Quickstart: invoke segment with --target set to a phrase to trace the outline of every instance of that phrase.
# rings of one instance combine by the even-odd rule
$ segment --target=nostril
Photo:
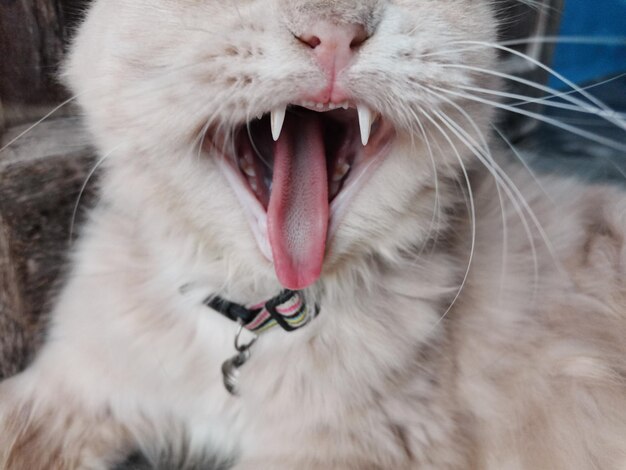
[[[350,43],[350,48],[352,49],[356,49],[360,47],[363,43],[367,41],[368,37],[366,30],[363,28],[359,28],[354,37]]]
[[[366,28],[360,24],[350,24],[346,23],[336,24],[325,20],[321,20],[309,25],[306,31],[301,31],[297,34],[292,32],[293,36],[304,46],[308,49],[305,53],[309,53],[311,57],[328,76],[335,77],[357,60],[360,49],[369,38]]]
[[[314,35],[304,35],[300,36],[297,36],[297,39],[304,44],[308,45],[310,48],[314,49],[320,45],[322,41],[321,40],[318,36]]]
[[[321,22],[312,26],[310,31],[299,34],[291,33],[298,41],[312,49],[316,49],[321,46],[321,48],[328,49],[341,48],[354,50],[360,48],[369,38],[367,31],[363,25],[353,24],[337,25],[325,22]]]
[[[369,37],[367,32],[365,28],[361,25],[353,25],[352,35],[352,39],[350,43],[350,48],[355,49],[359,48],[364,42],[366,42]]]

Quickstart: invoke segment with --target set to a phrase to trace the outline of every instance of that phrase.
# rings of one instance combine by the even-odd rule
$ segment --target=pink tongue
[[[321,121],[314,115],[306,114],[302,116],[292,114],[287,117],[279,140],[275,143],[272,188],[268,209],[268,233],[277,277],[281,284],[288,289],[297,290],[305,288],[315,282],[320,277],[325,249],[329,212],[326,160]]]

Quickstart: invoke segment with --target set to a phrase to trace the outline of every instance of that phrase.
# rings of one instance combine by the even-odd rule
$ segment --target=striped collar
[[[276,296],[266,301],[248,307],[243,305],[228,301],[218,296],[212,296],[205,300],[204,304],[230,319],[241,323],[243,327],[257,334],[263,333],[277,325],[289,332],[303,327],[319,314],[319,306],[315,305],[313,309],[307,306],[302,293],[298,291],[285,290]]]

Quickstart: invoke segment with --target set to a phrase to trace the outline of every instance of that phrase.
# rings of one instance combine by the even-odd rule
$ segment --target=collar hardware
[[[317,304],[312,309],[308,307],[300,291],[285,290],[276,296],[265,302],[248,307],[243,305],[228,301],[218,296],[212,296],[206,299],[203,303],[233,321],[237,322],[239,326],[235,337],[234,344],[237,354],[223,362],[221,368],[224,386],[229,393],[234,396],[239,395],[239,369],[251,358],[251,349],[259,334],[277,325],[287,332],[296,330],[304,326],[319,314],[320,309]],[[243,345],[239,344],[240,337],[243,327],[256,334],[254,338],[247,344]]]
[[[220,313],[235,322],[239,322],[247,329],[257,334],[264,332],[277,325],[289,333],[305,325],[319,313],[319,306],[315,305],[312,309],[308,307],[300,291],[283,290],[280,294],[263,303],[257,304],[250,307],[228,301],[218,296],[212,296],[205,300],[204,304]]]
[[[226,389],[231,395],[237,396],[239,393],[238,378],[239,380],[239,368],[245,364],[249,359],[251,355],[251,348],[257,339],[256,335],[252,340],[246,344],[241,345],[239,342],[241,333],[244,325],[239,320],[239,327],[235,336],[234,345],[238,353],[223,363],[221,367],[223,382]]]

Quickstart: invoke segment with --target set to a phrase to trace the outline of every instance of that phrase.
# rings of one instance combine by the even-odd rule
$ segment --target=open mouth
[[[363,105],[356,106],[351,103],[302,103],[278,108],[236,128],[230,145],[217,145],[220,136],[208,135],[207,140],[222,154],[221,167],[245,210],[260,249],[267,258],[273,261],[278,280],[284,287],[295,290],[303,289],[317,280],[321,273],[327,243],[350,200],[384,156],[394,133],[392,127],[380,116]]]

